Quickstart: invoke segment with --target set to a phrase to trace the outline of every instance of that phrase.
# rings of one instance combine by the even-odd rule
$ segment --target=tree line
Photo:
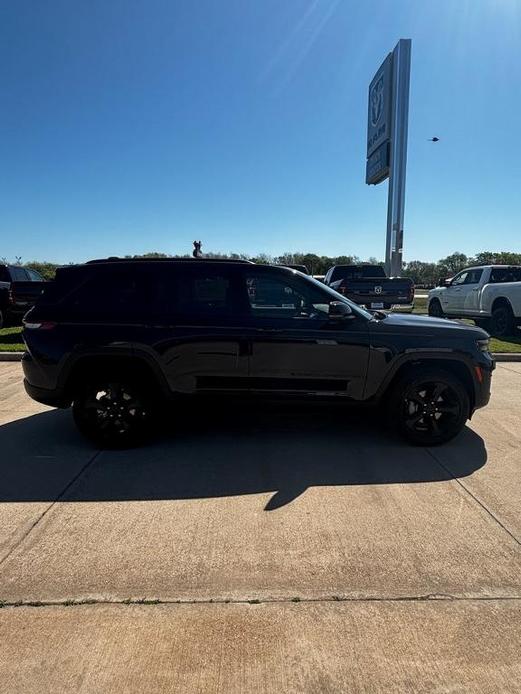
[[[521,253],[505,252],[493,252],[485,251],[469,257],[463,253],[456,252],[435,262],[426,262],[418,260],[414,260],[404,263],[402,276],[410,277],[416,285],[435,286],[443,279],[450,277],[466,267],[474,265],[501,264],[521,265]],[[263,253],[256,256],[233,253],[205,253],[203,257],[222,259],[244,259],[259,263],[286,265],[305,265],[310,273],[314,275],[324,275],[331,266],[336,265],[366,263],[383,265],[383,261],[373,257],[363,260],[355,255],[328,256],[302,252],[292,253],[288,252],[278,256],[273,256]],[[15,262],[38,271],[46,279],[52,279],[59,264],[50,262],[34,261],[24,262],[18,257]],[[161,258],[192,257],[188,254],[182,255],[173,255],[157,252],[153,252],[140,255],[124,256],[126,258]],[[8,263],[7,259],[1,258],[0,262]]]

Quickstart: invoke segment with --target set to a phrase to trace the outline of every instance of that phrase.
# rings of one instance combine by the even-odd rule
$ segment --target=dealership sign
[[[375,74],[369,86],[368,105],[366,167],[366,184],[377,184],[389,178],[386,253],[386,269],[389,276],[397,276],[401,273],[407,151],[411,43],[411,39],[400,39],[392,52],[389,53]]]
[[[388,178],[389,174],[390,154],[390,144],[388,140],[385,140],[368,158],[366,164],[366,183],[371,184],[377,184]]]

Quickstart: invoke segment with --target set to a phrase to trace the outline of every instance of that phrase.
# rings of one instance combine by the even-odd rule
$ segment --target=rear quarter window
[[[151,278],[148,273],[132,271],[126,271],[122,268],[100,268],[85,280],[64,299],[69,320],[109,321],[120,322],[138,322],[144,319],[151,308]]]

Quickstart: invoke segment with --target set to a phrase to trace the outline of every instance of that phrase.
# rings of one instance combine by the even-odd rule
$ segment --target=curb
[[[493,358],[497,362],[521,362],[521,353],[492,353]]]
[[[493,358],[497,362],[521,362],[521,353],[492,353]],[[0,362],[18,362],[22,360],[23,352],[0,352]]]
[[[0,362],[17,362],[22,360],[23,352],[0,352]]]

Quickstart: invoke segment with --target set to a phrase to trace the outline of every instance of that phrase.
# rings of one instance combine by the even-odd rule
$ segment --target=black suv
[[[139,442],[159,418],[165,397],[179,404],[206,395],[253,397],[322,398],[358,403],[381,404],[393,426],[414,443],[428,445],[443,443],[457,434],[475,410],[488,404],[494,362],[488,351],[488,334],[479,328],[443,319],[366,311],[318,281],[291,269],[243,262],[199,260],[108,260],[61,268],[36,305],[25,317],[24,339],[28,348],[23,358],[26,391],[37,401],[59,407],[73,406],[74,421],[82,432],[101,446],[128,446]]]

